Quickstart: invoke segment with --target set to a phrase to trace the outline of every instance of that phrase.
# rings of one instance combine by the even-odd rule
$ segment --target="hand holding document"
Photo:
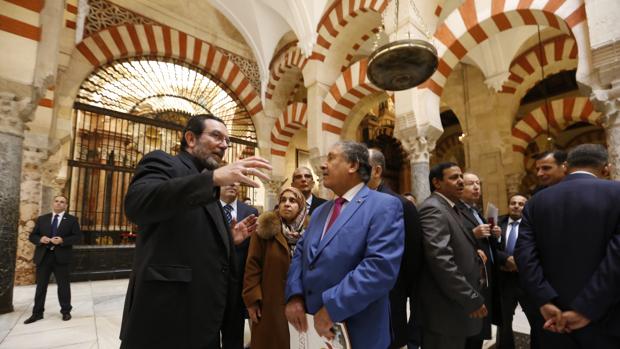
[[[351,346],[348,332],[344,323],[334,323],[332,330],[335,336],[334,336],[333,340],[329,340],[319,335],[314,328],[314,316],[306,313],[308,328],[306,332],[299,332],[289,322],[290,344],[290,349],[351,349]]]

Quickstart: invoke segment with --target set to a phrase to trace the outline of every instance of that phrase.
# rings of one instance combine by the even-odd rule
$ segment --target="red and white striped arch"
[[[144,56],[154,56],[179,59],[203,69],[211,74],[227,86],[245,106],[250,114],[254,115],[262,110],[260,97],[238,66],[213,45],[182,32],[165,26],[150,25],[126,24],[107,28],[84,39],[76,47],[91,65],[93,69],[103,64],[122,58]]]
[[[322,130],[339,135],[342,133],[342,128],[353,107],[362,99],[373,94],[384,92],[372,84],[367,77],[367,66],[368,62],[366,58],[355,63],[345,70],[331,87],[322,104],[323,117]]]
[[[577,122],[586,122],[595,125],[600,125],[600,113],[595,111],[593,106],[588,97],[568,97],[550,101],[547,116],[546,118],[543,105],[524,116],[512,129],[513,147],[513,151],[525,154],[528,144],[535,140],[535,138],[544,133],[548,130],[552,133],[556,133]]]
[[[387,5],[388,0],[336,0],[325,12],[317,27],[318,36],[314,51],[310,59],[324,61],[332,44],[336,41],[338,35],[351,20],[363,13],[370,11],[381,13]]]
[[[302,71],[308,61],[302,53],[300,48],[296,46],[292,46],[285,51],[272,67],[269,80],[265,94],[267,99],[274,99],[277,91],[284,84],[292,82],[297,80],[297,75],[302,76]],[[288,97],[288,94],[283,97]]]
[[[541,80],[541,67],[544,67],[544,72],[546,76],[557,73],[561,71],[575,69],[578,63],[577,56],[577,45],[574,39],[569,36],[560,36],[551,39],[543,43],[543,50],[544,54],[541,54],[539,47],[537,46],[523,53],[513,60],[510,69],[510,75],[507,81],[503,85],[500,93],[514,94],[517,100],[521,100],[524,95]]]
[[[307,107],[306,103],[291,103],[277,119],[271,134],[271,139],[272,143],[271,154],[277,156],[284,157],[293,136],[301,129],[305,129],[307,126],[307,119],[306,115]]]
[[[576,26],[585,21],[586,16],[584,0],[466,0],[459,8],[451,13],[437,29],[434,36],[439,58],[438,68],[434,75],[420,87],[431,89],[436,95],[441,96],[448,77],[454,68],[469,51],[493,35],[517,27],[527,25],[539,25],[553,27],[569,34]],[[580,46],[580,51],[586,52],[589,48]],[[576,43],[581,46],[586,44],[580,40]]]
[[[371,30],[369,34],[364,34],[351,48],[349,53],[346,55],[344,64],[341,67],[341,72],[344,72],[349,66],[354,57],[354,53],[356,53],[361,47],[364,43],[374,35],[380,31],[380,27],[376,27]]]

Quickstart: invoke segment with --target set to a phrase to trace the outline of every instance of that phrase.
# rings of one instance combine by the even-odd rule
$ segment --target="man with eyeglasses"
[[[310,169],[304,166],[297,168],[293,173],[291,186],[292,186],[300,190],[306,199],[306,203],[309,215],[311,215],[315,209],[325,202],[325,200],[316,196],[312,194],[312,190],[314,187],[314,177]]]
[[[235,297],[238,285],[235,246],[245,240],[256,228],[256,217],[250,216],[229,228],[219,201],[219,187],[237,182],[256,187],[260,186],[251,176],[264,180],[269,180],[259,169],[271,170],[271,166],[265,159],[254,156],[220,167],[226,150],[230,144],[227,128],[222,120],[211,114],[192,116],[182,133],[181,151],[174,156],[159,150],[145,155],[136,170],[125,199],[125,208],[128,218],[139,226],[134,263],[126,298],[120,337],[122,341],[121,348],[220,348],[220,332],[224,324],[233,316]]]

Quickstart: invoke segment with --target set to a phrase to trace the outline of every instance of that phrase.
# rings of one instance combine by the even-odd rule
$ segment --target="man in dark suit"
[[[241,295],[245,266],[250,239],[248,238],[235,247],[236,260],[238,267],[236,276],[238,281],[238,295],[237,300],[231,313],[229,321],[226,322],[222,330],[222,340],[223,348],[228,349],[242,349],[244,346],[244,319],[248,317]],[[257,217],[258,213],[257,209],[242,202],[237,199],[240,187],[240,183],[232,183],[234,184],[222,186],[220,192],[220,203],[223,209],[225,218],[229,227],[233,226],[247,217],[252,216]]]
[[[542,348],[560,348],[564,349],[583,348],[620,348],[620,206],[617,201],[620,196],[620,183],[603,179],[609,172],[607,151],[602,145],[584,144],[576,147],[568,154],[567,165],[569,174],[563,181],[536,194],[525,206],[515,250],[515,257],[521,283],[538,307],[545,320],[544,328],[540,340]]]
[[[385,349],[391,344],[389,292],[396,283],[403,251],[404,233],[402,205],[398,199],[389,195],[370,190],[365,184],[369,179],[371,170],[366,145],[350,141],[340,141],[331,147],[322,168],[325,187],[333,191],[337,197],[317,209],[304,234],[297,244],[288,274],[286,289],[287,304],[285,310],[287,320],[299,331],[307,330],[306,312],[314,315],[314,327],[318,334],[330,339],[334,337],[333,322],[345,322],[349,332],[352,348]]]
[[[125,198],[126,215],[139,227],[133,270],[130,279],[126,298],[120,337],[122,341],[121,348],[220,348],[220,332],[238,297],[237,269],[234,246],[247,238],[256,227],[256,220],[247,218],[229,229],[219,202],[219,186],[240,182],[256,187],[260,185],[249,177],[253,175],[265,181],[269,178],[258,169],[272,169],[267,161],[259,157],[251,157],[220,167],[225,151],[231,143],[223,120],[211,115],[192,116],[182,133],[181,150],[176,157],[157,150],[144,156],[137,168]]]
[[[291,186],[292,186],[300,190],[306,199],[306,203],[308,211],[308,215],[311,215],[316,208],[327,201],[314,195],[312,192],[315,183],[314,181],[314,177],[310,169],[304,166],[303,166],[296,169],[293,174],[292,179]]]
[[[483,251],[486,257],[486,261],[485,266],[487,274],[487,282],[481,290],[489,315],[483,319],[483,324],[482,331],[478,334],[467,338],[466,349],[481,349],[484,340],[492,338],[491,325],[494,324],[498,325],[501,320],[501,308],[499,296],[499,291],[496,278],[495,250],[497,243],[497,239],[501,233],[500,228],[487,223],[478,209],[481,199],[481,183],[479,177],[473,173],[464,173],[463,178],[464,188],[461,196],[461,200],[457,201],[456,205],[462,218],[462,222],[468,232],[472,234],[476,240],[479,248]]]
[[[369,149],[369,156],[370,164],[372,168],[368,188],[385,193],[398,198],[402,203],[405,233],[405,242],[403,256],[397,282],[390,294],[391,322],[393,339],[390,348],[400,348],[407,345],[410,349],[420,347],[420,337],[419,328],[414,324],[413,305],[413,292],[416,288],[423,261],[422,240],[422,232],[418,213],[414,204],[405,198],[393,192],[384,182],[382,176],[386,167],[385,157],[382,152],[376,149]],[[407,298],[410,298],[411,311],[409,322],[407,318]]]
[[[54,197],[53,212],[38,217],[34,228],[29,237],[30,242],[36,245],[34,256],[34,262],[36,266],[36,287],[35,298],[32,316],[25,320],[24,324],[32,323],[43,318],[45,300],[50,276],[54,273],[58,287],[58,295],[63,322],[71,319],[71,296],[69,274],[69,267],[72,255],[72,246],[80,241],[82,236],[77,218],[66,213],[67,203],[67,198],[61,195]]]
[[[510,198],[508,207],[509,214],[500,218],[498,224],[502,232],[498,245],[496,253],[496,263],[499,267],[499,282],[501,298],[502,312],[502,324],[498,329],[497,349],[515,349],[514,336],[512,326],[513,316],[518,303],[527,315],[531,326],[534,326],[534,319],[531,319],[531,312],[537,312],[537,309],[531,310],[523,291],[519,284],[519,276],[514,256],[514,247],[519,234],[519,227],[522,220],[522,211],[528,199],[523,195],[517,194]]]
[[[482,326],[482,320],[488,313],[483,297],[480,292],[482,283],[486,283],[482,255],[475,238],[463,225],[455,203],[460,199],[463,189],[463,181],[461,169],[456,164],[447,162],[438,164],[431,169],[429,176],[432,193],[419,207],[423,236],[423,244],[425,261],[418,288],[418,296],[414,298],[422,332],[422,348],[427,349],[461,349],[465,347],[467,337],[480,333]]]

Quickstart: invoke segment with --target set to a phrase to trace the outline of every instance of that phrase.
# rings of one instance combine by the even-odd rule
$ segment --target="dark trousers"
[[[515,349],[514,339],[514,335],[512,327],[513,317],[517,304],[520,304],[528,320],[530,327],[530,348],[535,349],[540,348],[539,339],[543,324],[543,320],[539,310],[532,306],[528,300],[526,295],[519,285],[518,273],[514,272],[500,272],[500,277],[502,316],[502,326],[498,328],[498,340],[497,349]]]
[[[558,334],[543,330],[540,334],[540,347],[546,349],[588,349],[592,348],[601,349],[615,349],[620,348],[620,337],[613,337],[603,331],[595,324],[591,324],[581,329],[574,331],[569,334]]]
[[[66,314],[70,313],[72,308],[71,303],[71,296],[69,276],[69,264],[59,264],[56,260],[55,252],[51,250],[47,250],[41,262],[36,266],[36,285],[35,300],[33,310],[33,314],[43,314],[49,280],[53,272],[57,283],[58,297],[61,308],[61,313]]]
[[[245,312],[245,307],[242,300],[240,292],[238,296],[230,307],[230,311],[227,310],[221,331],[222,339],[222,349],[244,349],[244,344]]]

